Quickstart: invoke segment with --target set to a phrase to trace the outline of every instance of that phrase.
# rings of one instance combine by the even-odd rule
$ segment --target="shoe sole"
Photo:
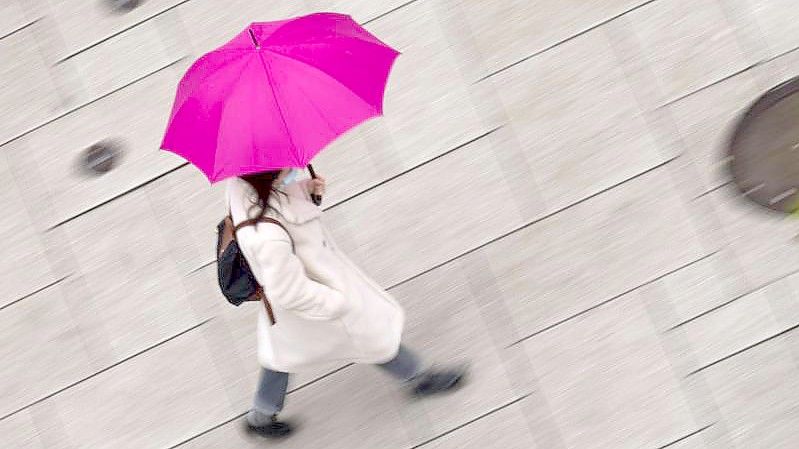
[[[291,435],[294,430],[293,426],[285,430],[281,433],[270,433],[267,431],[258,430],[262,428],[252,426],[245,422],[244,427],[245,433],[250,436],[256,436],[267,439],[282,439],[287,437]]]
[[[413,396],[422,398],[434,396],[446,393],[453,392],[458,389],[463,385],[466,375],[466,371],[462,371],[458,377],[448,386],[446,388],[426,393],[415,391],[413,392]]]

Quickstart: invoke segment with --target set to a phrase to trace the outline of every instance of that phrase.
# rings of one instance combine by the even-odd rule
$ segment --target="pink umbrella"
[[[345,14],[319,13],[277,22],[254,23],[225,45],[204,55],[194,63],[181,80],[161,148],[178,154],[199,168],[213,183],[229,177],[262,171],[304,166],[329,143],[358,124],[383,113],[383,97],[388,76],[399,53],[379,40]]]

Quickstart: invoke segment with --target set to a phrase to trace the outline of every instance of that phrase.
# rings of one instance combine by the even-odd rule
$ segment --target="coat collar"
[[[288,185],[276,188],[277,192],[273,192],[269,198],[269,204],[272,208],[267,212],[267,216],[273,216],[286,222],[294,224],[301,224],[321,216],[322,210],[312,202],[306,188],[307,180],[299,180]],[[252,205],[257,204],[257,196],[255,191],[245,180],[235,177],[228,182],[228,202],[235,222],[239,222],[247,218],[254,218],[260,208]]]

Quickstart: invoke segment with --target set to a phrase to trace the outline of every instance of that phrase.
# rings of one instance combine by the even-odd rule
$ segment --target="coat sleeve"
[[[282,230],[273,225],[259,225],[256,233],[255,228],[242,229],[239,233],[240,239],[246,235],[246,245],[241,245],[245,257],[250,263],[253,273],[258,281],[263,287],[270,301],[285,309],[293,311],[308,319],[321,320],[337,319],[349,310],[350,305],[342,292],[309,278],[301,261],[292,251],[291,242]]]

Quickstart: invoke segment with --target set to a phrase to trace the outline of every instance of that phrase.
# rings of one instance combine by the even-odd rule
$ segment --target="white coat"
[[[258,328],[258,360],[263,367],[282,372],[296,372],[328,365],[332,362],[381,363],[391,360],[398,352],[404,325],[404,311],[395,299],[359,269],[337,246],[322,221],[322,210],[310,200],[308,180],[302,180],[278,189],[287,195],[272,192],[269,202],[272,207],[266,214],[285,225],[294,240],[296,255],[285,231],[273,223],[261,223],[239,229],[237,241],[257,280],[262,286],[272,306],[276,324],[270,325],[264,305],[259,305]],[[254,188],[238,177],[227,180],[227,200],[234,224],[255,217],[260,210]]]

